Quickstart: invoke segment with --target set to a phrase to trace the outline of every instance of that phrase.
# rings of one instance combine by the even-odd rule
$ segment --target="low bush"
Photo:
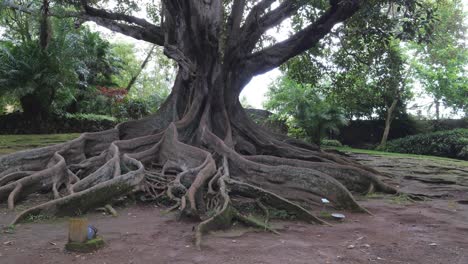
[[[326,139],[322,139],[321,141],[321,145],[323,146],[338,147],[342,147],[343,145],[338,140]]]
[[[117,122],[117,118],[111,116],[105,115],[93,114],[81,113],[73,114],[67,113],[63,116],[67,119],[85,121],[104,121]]]
[[[67,133],[93,132],[106,130],[114,127],[119,122],[113,117],[104,115],[88,114],[77,114],[61,113],[52,115],[46,119],[41,120],[26,118],[20,111],[6,115],[0,115],[0,134],[44,134]]]
[[[453,129],[455,130],[442,131],[424,134],[420,134],[406,137],[390,141],[387,144],[382,150],[392,152],[426,155],[430,155],[453,158],[468,160],[468,129]]]
[[[113,115],[122,120],[132,120],[140,119],[150,114],[157,109],[158,105],[155,106],[154,103],[149,100],[140,98],[126,98],[121,102],[115,105],[113,111]]]

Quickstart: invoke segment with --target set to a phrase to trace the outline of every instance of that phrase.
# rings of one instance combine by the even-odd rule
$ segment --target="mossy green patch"
[[[15,232],[16,228],[16,226],[14,225],[9,225],[3,228],[3,233],[8,234],[13,234]]]
[[[50,220],[54,220],[56,218],[54,217],[49,215],[41,214],[35,214],[37,215],[32,214],[30,215],[28,215],[25,221],[26,222],[31,222],[33,223],[38,222],[42,222]]]
[[[92,239],[82,243],[76,242],[70,242],[65,245],[65,249],[69,251],[87,253],[95,251],[101,248],[105,245],[104,241],[102,237],[97,237],[94,239]]]
[[[296,215],[291,213],[286,210],[274,208],[272,207],[268,207],[269,212],[270,214],[270,218],[273,219],[291,220],[295,220],[297,217]]]
[[[334,219],[334,218],[330,212],[322,211],[319,213],[319,217],[323,219],[330,220],[330,219]]]
[[[393,196],[391,200],[389,200],[393,203],[401,205],[413,203],[415,201],[406,194],[403,193],[398,195]]]

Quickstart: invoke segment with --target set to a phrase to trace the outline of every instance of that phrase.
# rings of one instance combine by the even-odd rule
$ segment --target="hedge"
[[[453,130],[442,131],[424,134],[420,134],[389,141],[383,150],[390,152],[407,153],[425,155],[430,155],[453,158],[468,160],[468,129],[455,129]]]

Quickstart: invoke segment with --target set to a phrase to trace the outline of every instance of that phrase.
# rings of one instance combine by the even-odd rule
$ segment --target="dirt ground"
[[[68,253],[63,250],[67,239],[67,219],[60,219],[17,225],[13,231],[5,229],[0,234],[0,263],[27,263],[94,263],[98,264],[131,263],[312,263],[423,263],[468,264],[468,166],[420,160],[371,156],[363,154],[352,154],[354,158],[385,172],[391,172],[393,176],[385,180],[408,192],[422,194],[432,198],[425,201],[413,202],[402,196],[390,196],[372,195],[359,198],[360,203],[375,215],[345,213],[345,222],[336,222],[331,227],[292,222],[277,221],[273,224],[279,231],[280,235],[236,227],[229,231],[211,234],[205,237],[201,251],[194,249],[192,240],[195,223],[176,221],[174,215],[164,215],[161,208],[154,205],[136,205],[120,208],[118,218],[95,212],[88,215],[89,222],[96,226],[106,242],[106,246],[97,252],[86,254]],[[4,226],[12,220],[14,213],[8,212],[4,203],[0,207],[0,225]]]

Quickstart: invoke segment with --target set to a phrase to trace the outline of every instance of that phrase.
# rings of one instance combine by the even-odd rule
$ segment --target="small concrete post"
[[[83,243],[87,241],[88,225],[88,220],[85,218],[71,218],[69,221],[69,242],[74,242]]]

